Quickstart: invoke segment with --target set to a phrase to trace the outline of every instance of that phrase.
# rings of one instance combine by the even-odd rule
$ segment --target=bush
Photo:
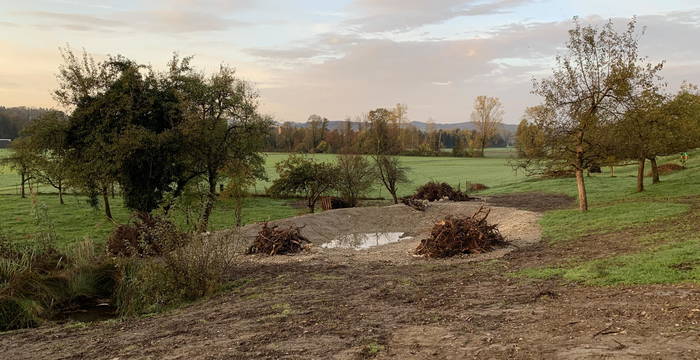
[[[36,301],[12,297],[8,297],[0,296],[0,331],[6,331],[25,328],[35,327],[39,325],[41,321],[39,316],[43,309]]]
[[[202,235],[191,237],[189,242],[158,257],[119,259],[117,281],[114,297],[115,304],[120,315],[130,316],[161,311],[165,308],[213,294],[220,290],[233,270],[234,242]]]
[[[163,218],[145,213],[136,214],[131,224],[118,225],[107,240],[107,253],[113,256],[126,257],[136,256],[140,257],[157,256],[180,246],[187,241],[187,234],[179,230],[173,222]]]
[[[446,183],[440,183],[433,181],[431,181],[419,187],[411,198],[422,200],[434,201],[446,199],[454,201],[464,201],[471,200],[469,196],[461,191],[455,189],[450,185]]]

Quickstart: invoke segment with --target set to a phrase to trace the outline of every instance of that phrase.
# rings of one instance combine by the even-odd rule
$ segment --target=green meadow
[[[693,281],[698,281],[698,262],[690,260],[700,258],[698,238],[691,228],[668,228],[660,225],[676,219],[700,219],[700,211],[693,203],[700,203],[700,150],[691,154],[686,170],[663,176],[661,184],[651,185],[651,179],[647,178],[647,190],[643,193],[635,193],[636,166],[616,167],[615,177],[610,176],[609,169],[586,178],[591,210],[586,214],[572,208],[545,212],[540,221],[543,233],[543,240],[552,246],[561,246],[573,241],[585,241],[586,237],[625,231],[643,226],[651,228],[645,236],[632,240],[648,246],[642,252],[555,266],[550,265],[520,271],[515,275],[539,278],[554,277],[600,285]],[[0,232],[19,242],[30,241],[36,232],[35,215],[37,210],[46,212],[63,245],[87,238],[102,244],[115,225],[104,217],[101,210],[89,207],[83,195],[67,195],[65,205],[59,205],[57,195],[49,188],[43,187],[37,197],[22,199],[18,194],[19,177],[7,167],[0,167]],[[410,183],[401,187],[400,194],[405,195],[410,193],[419,185],[431,180],[442,181],[464,188],[467,182],[481,183],[491,187],[479,194],[492,195],[525,192],[539,192],[565,194],[576,197],[576,187],[573,179],[536,179],[515,173],[509,165],[510,149],[491,149],[484,158],[420,157],[402,157],[403,164],[410,169]],[[244,209],[244,222],[249,223],[288,217],[302,213],[304,209],[294,205],[294,200],[282,200],[263,197],[250,197],[246,202]],[[227,200],[220,200],[215,208],[210,226],[211,231],[234,226],[232,204]],[[262,194],[276,176],[274,164],[286,158],[289,154],[271,153],[267,155],[266,169],[270,179],[256,183],[254,192]],[[129,221],[129,213],[118,197],[111,202],[116,223]],[[321,161],[335,161],[336,155],[317,154],[311,155]],[[369,196],[388,198],[385,190],[377,188]],[[181,225],[187,225],[184,215],[180,214],[175,218]],[[676,157],[661,158],[660,164],[677,161]],[[0,150],[0,156],[8,156],[9,150]],[[682,266],[691,266],[690,270],[679,270]]]

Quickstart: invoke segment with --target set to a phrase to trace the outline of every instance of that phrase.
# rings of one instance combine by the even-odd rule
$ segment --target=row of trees
[[[451,148],[454,156],[483,156],[483,149],[488,146],[506,146],[509,142],[509,135],[501,126],[503,112],[499,98],[479,96],[475,101],[471,119],[471,129],[461,129],[447,130],[437,129],[434,123],[428,123],[427,128],[422,130],[410,124],[407,119],[408,107],[404,104],[397,104],[393,109],[378,108],[354,120],[346,119],[341,126],[330,129],[328,119],[315,115],[311,115],[304,126],[289,122],[273,128],[266,141],[266,150],[273,151],[315,153],[352,153],[375,154],[379,151],[383,153],[431,156],[442,155],[442,148]]]
[[[664,63],[650,63],[638,53],[638,35],[636,19],[632,19],[624,32],[617,32],[611,21],[601,27],[581,26],[575,18],[575,27],[569,31],[569,39],[566,45],[568,52],[556,59],[557,65],[551,77],[535,82],[533,92],[542,98],[542,104],[528,108],[516,134],[518,151],[521,159],[518,166],[532,172],[553,172],[570,170],[575,174],[578,191],[579,206],[582,211],[589,209],[583,171],[605,165],[613,166],[633,161],[638,162],[637,191],[644,191],[644,167],[647,160],[651,161],[655,182],[659,181],[656,160],[658,156],[673,154],[700,146],[700,97],[696,88],[685,84],[677,94],[665,94],[660,73]]]
[[[191,58],[172,57],[167,71],[159,72],[121,56],[114,56],[98,62],[84,52],[80,57],[68,49],[62,52],[65,63],[58,70],[59,87],[54,94],[57,101],[68,109],[67,114],[52,111],[35,120],[13,144],[15,152],[7,161],[22,174],[22,184],[31,179],[58,188],[60,200],[66,188],[70,187],[88,195],[93,206],[98,206],[101,200],[106,216],[111,218],[109,199],[115,188],[120,189],[126,206],[134,211],[147,212],[160,208],[167,213],[184,193],[201,189],[204,197],[197,228],[202,231],[206,230],[216,197],[217,186],[227,178],[242,180],[264,177],[261,149],[272,124],[271,118],[258,114],[258,94],[245,82],[237,78],[233,69],[223,65],[215,74],[207,76],[190,66]]]
[[[26,127],[35,119],[47,113],[49,110],[41,108],[21,107],[6,107],[0,106],[0,139],[7,139],[12,140],[18,137],[21,131]],[[5,146],[5,142],[0,143],[0,147]]]

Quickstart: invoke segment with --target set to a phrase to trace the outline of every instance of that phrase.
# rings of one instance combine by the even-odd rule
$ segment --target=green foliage
[[[195,236],[188,243],[158,257],[144,258],[125,258],[118,260],[118,273],[114,296],[115,304],[120,315],[129,316],[158,312],[173,306],[214,294],[224,288],[225,283],[233,268],[233,250],[237,240],[230,238],[222,239],[205,236]]]
[[[335,189],[338,183],[338,168],[336,164],[315,161],[313,158],[299,155],[290,155],[287,159],[281,162],[276,165],[278,175],[278,179],[274,180],[272,185],[267,191],[274,196],[300,195],[306,199],[306,204],[310,212],[314,212],[315,205],[320,196]]]
[[[359,198],[366,195],[372,187],[377,181],[377,173],[375,168],[365,156],[352,154],[347,154],[343,155],[338,155],[337,160],[339,175],[337,189],[343,199],[352,207],[357,206]]]

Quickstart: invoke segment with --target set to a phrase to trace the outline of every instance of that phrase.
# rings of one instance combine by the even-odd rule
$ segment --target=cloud
[[[412,30],[425,25],[440,23],[457,17],[487,15],[498,14],[507,12],[514,8],[535,1],[533,0],[489,0],[485,2],[476,0],[435,0],[431,1],[415,0],[355,0],[350,6],[350,11],[358,15],[346,22],[349,26],[353,26],[360,32],[374,33],[379,32],[403,32]]]
[[[281,120],[301,121],[311,113],[318,113],[333,119],[340,119],[382,106],[390,106],[398,102],[408,103],[411,120],[424,120],[430,117],[442,122],[467,121],[473,99],[479,95],[499,96],[504,104],[506,122],[516,124],[525,108],[535,104],[540,100],[530,93],[532,77],[542,78],[550,75],[554,57],[564,51],[563,47],[572,24],[570,20],[562,21],[521,24],[517,23],[491,29],[487,37],[452,40],[435,40],[397,41],[389,39],[368,39],[359,35],[337,34],[324,34],[303,49],[292,49],[288,52],[265,52],[266,61],[274,62],[277,56],[281,61],[290,56],[312,55],[311,49],[320,49],[335,56],[320,63],[308,63],[300,67],[274,72],[279,86],[261,90],[264,102],[269,102],[268,110],[276,113]],[[647,27],[646,34],[640,39],[640,52],[654,62],[665,59],[667,64],[663,73],[673,88],[683,80],[699,83],[700,48],[689,46],[697,34],[699,22],[693,21],[700,12],[696,12],[640,17],[639,24]],[[601,23],[606,20],[592,16],[580,19],[584,23]],[[622,30],[628,19],[615,19],[616,26]]]
[[[102,16],[73,13],[66,13],[43,11],[35,11],[20,13],[42,21],[36,26],[52,28],[56,27],[76,31],[101,31],[105,32],[120,31],[142,31],[164,33],[181,33],[215,31],[223,31],[235,27],[245,26],[247,23],[234,19],[203,12],[161,9],[157,10],[130,11],[126,12],[111,12],[107,15]]]

